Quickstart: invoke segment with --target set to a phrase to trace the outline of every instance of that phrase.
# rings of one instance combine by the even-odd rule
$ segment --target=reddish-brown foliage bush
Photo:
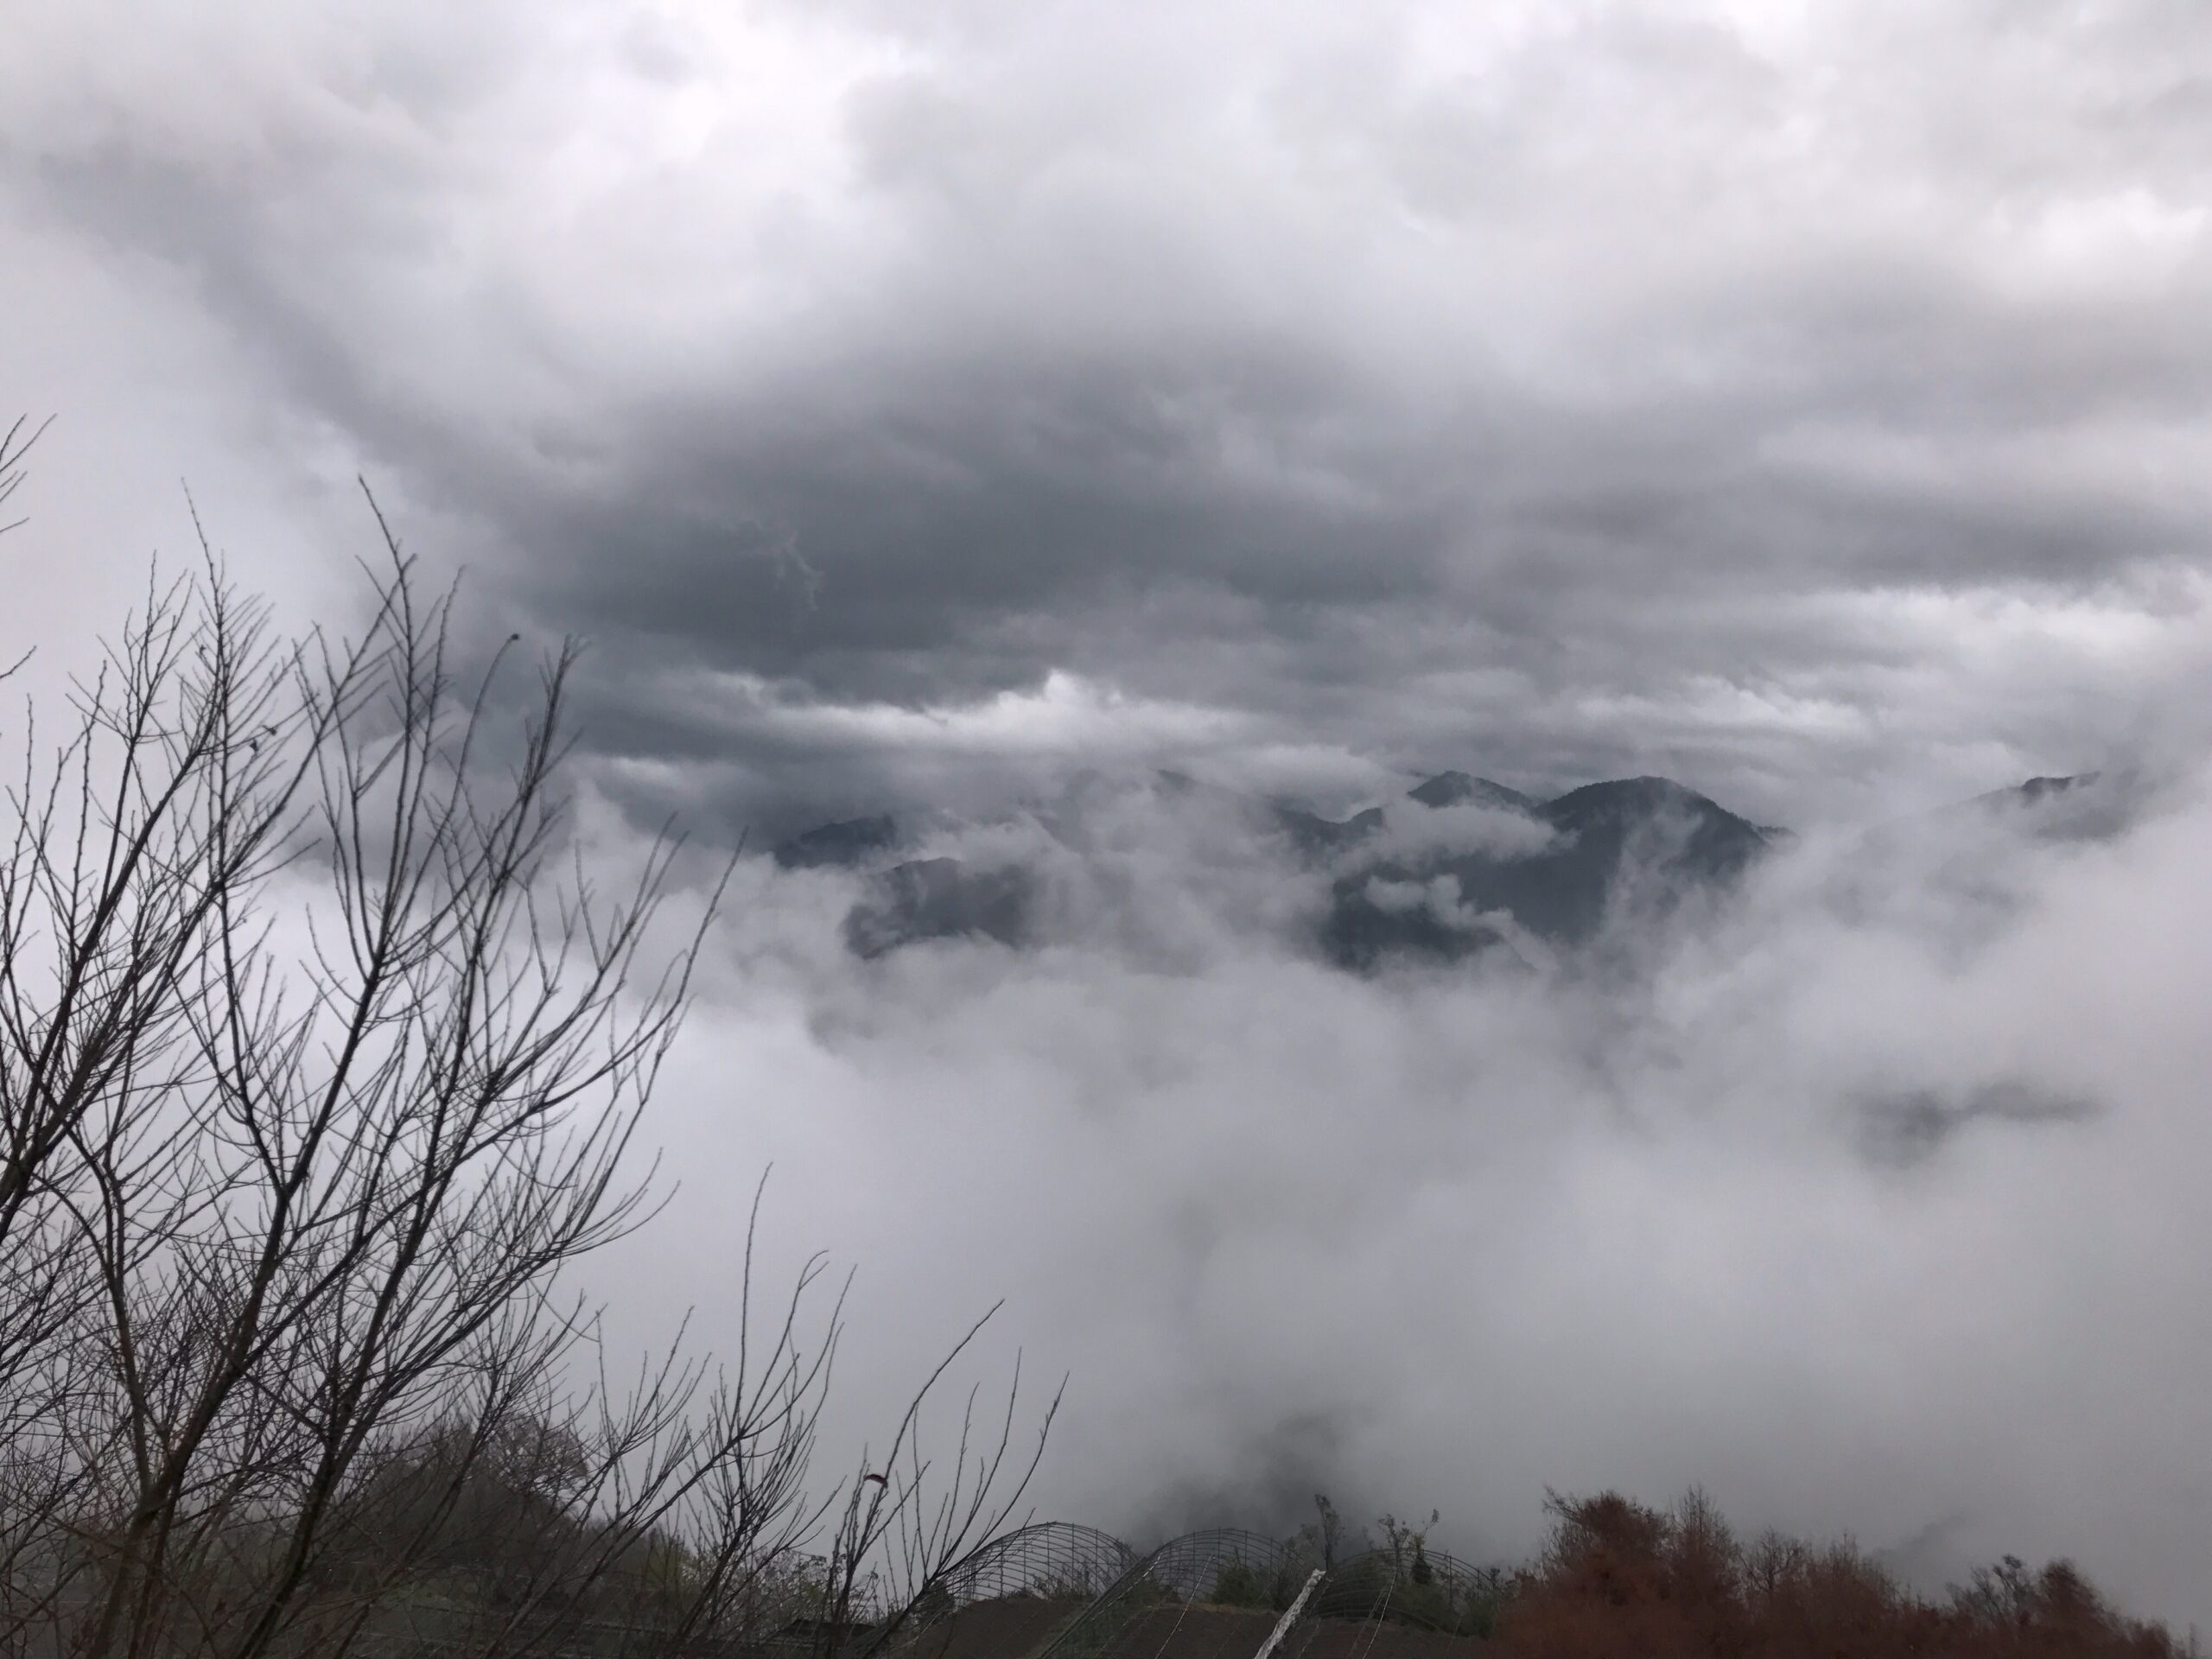
[[[2036,1573],[2011,1557],[1937,1605],[1908,1592],[1849,1542],[1820,1550],[1772,1533],[1743,1544],[1705,1495],[1695,1491],[1665,1512],[1609,1492],[1580,1500],[1553,1497],[1554,1535],[1538,1565],[1523,1573],[1498,1631],[1500,1649],[1517,1659],[2173,1659],[2180,1651],[2165,1631],[2117,1615],[2071,1564],[2057,1561]]]

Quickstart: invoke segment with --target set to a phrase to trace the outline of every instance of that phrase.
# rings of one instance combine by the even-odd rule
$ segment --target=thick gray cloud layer
[[[1154,762],[1349,803],[1450,765],[1529,788],[1663,771],[1769,823],[1883,816],[2048,772],[2197,756],[2212,647],[2211,10],[2192,0],[1573,0],[1471,5],[1205,0],[1136,9],[1020,0],[231,7],[84,0],[14,17],[0,60],[0,326],[10,407],[59,410],[1,552],[14,645],[89,630],[183,537],[182,474],[242,571],[298,616],[341,603],[369,526],[351,485],[365,471],[415,546],[472,568],[481,628],[594,636],[588,749],[609,842],[671,804],[708,830],[997,793],[1045,770]],[[1109,942],[1027,959],[961,946],[861,968],[836,946],[844,879],[750,871],[734,953],[671,1081],[663,1132],[692,1179],[622,1304],[649,1326],[687,1294],[728,1333],[731,1198],[774,1155],[792,1196],[775,1237],[861,1258],[854,1420],[1001,1290],[1008,1332],[1078,1382],[1046,1505],[1133,1528],[1226,1510],[1267,1522],[1311,1480],[1377,1504],[1445,1503],[1465,1549],[1525,1546],[1543,1482],[1667,1490],[1700,1478],[1752,1520],[1939,1544],[1930,1571],[1993,1549],[2074,1550],[2155,1609],[2204,1618],[2205,1445],[2205,813],[2184,804],[2120,840],[2019,868],[1967,849],[2005,905],[1905,874],[1848,914],[1794,861],[1620,1001],[1541,981],[1357,981],[1273,944],[1283,887],[1194,843],[1135,842],[1126,889],[1208,897],[1118,917]]]
[[[2212,923],[2202,784],[2116,838],[2036,845],[1980,814],[1935,815],[1892,841],[1815,837],[1762,866],[1737,904],[1654,935],[1632,979],[1492,957],[1444,973],[1351,976],[1285,945],[1281,910],[1297,893],[1203,811],[1110,814],[1090,853],[1092,915],[1038,952],[944,943],[857,964],[837,940],[849,875],[749,867],[663,1110],[681,1129],[685,1185],[655,1230],[601,1274],[661,1300],[696,1299],[708,1332],[728,1332],[732,1176],[769,1159],[777,1269],[824,1242],[860,1265],[836,1439],[895,1416],[903,1385],[996,1295],[1009,1300],[971,1377],[1000,1382],[1019,1344],[1033,1377],[1073,1376],[1038,1508],[1146,1536],[1198,1522],[1287,1527],[1325,1490],[1356,1516],[1441,1507],[1449,1547],[1472,1556],[1522,1557],[1538,1543],[1544,1486],[1668,1497],[1702,1481],[1741,1523],[1856,1537],[1931,1590],[2003,1552],[2069,1556],[2143,1613],[2212,1622],[2202,1548],[2212,1521],[2204,1167],[2212,1143],[2202,1090],[2212,1042],[2201,1007]],[[933,849],[984,860],[993,832],[964,831]]]
[[[3,70],[13,327],[92,334],[164,315],[220,365],[196,394],[294,479],[368,470],[423,545],[470,562],[517,619],[599,640],[595,742],[618,791],[727,821],[981,789],[1104,745],[1352,798],[1395,768],[1461,764],[1535,787],[1633,771],[1673,772],[1766,819],[1867,812],[2183,742],[2171,694],[2204,667],[2212,282],[2202,156],[2212,144],[2212,19],[2188,2],[1282,6],[607,6],[193,10],[87,6],[35,21]],[[18,399],[72,416],[53,447],[104,442],[72,407],[103,367],[99,347],[38,368]],[[180,467],[156,429],[130,438],[164,488]]]

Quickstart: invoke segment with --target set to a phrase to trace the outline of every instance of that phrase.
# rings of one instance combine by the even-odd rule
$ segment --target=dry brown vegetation
[[[1499,1627],[1497,1648],[1521,1659],[1993,1659],[2063,1656],[2074,1659],[2160,1659],[2184,1651],[2164,1630],[2131,1620],[2110,1607],[2075,1568],[2062,1560],[2035,1570],[2013,1559],[1980,1571],[1940,1604],[1908,1592],[1877,1562],[1849,1543],[1819,1548],[1771,1534],[1741,1541],[1706,1497],[1694,1492],[1665,1512],[1612,1494],[1554,1501],[1554,1532],[1542,1560],[1522,1575]]]
[[[1904,1587],[1880,1562],[1848,1542],[1819,1548],[1772,1533],[1742,1540],[1703,1494],[1694,1491],[1664,1511],[1611,1493],[1551,1500],[1554,1527],[1546,1549],[1522,1570],[1475,1568],[1427,1549],[1426,1529],[1382,1517],[1386,1544],[1338,1556],[1334,1509],[1319,1499],[1324,1522],[1290,1540],[1282,1573],[1234,1554],[1194,1601],[1167,1594],[1084,1623],[1088,1599],[1020,1595],[974,1605],[926,1630],[910,1651],[920,1659],[1231,1659],[1259,1651],[1313,1567],[1325,1567],[1329,1580],[1276,1648],[1277,1659],[2170,1659],[2197,1649],[2113,1609],[2069,1562],[2033,1568],[2011,1556],[1932,1599]]]

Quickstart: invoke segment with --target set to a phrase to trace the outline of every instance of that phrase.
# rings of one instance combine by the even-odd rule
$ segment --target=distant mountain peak
[[[1408,791],[1408,798],[1427,807],[1436,808],[1469,804],[1534,813],[1539,805],[1533,798],[1490,779],[1455,770],[1444,772],[1429,778]]]
[[[937,857],[898,863],[870,878],[868,895],[848,913],[843,931],[847,945],[856,956],[872,959],[918,938],[982,938],[1016,949],[1030,938],[1040,884],[1030,871],[1019,867],[976,871],[953,857]]]
[[[1541,808],[1542,816],[1561,831],[1586,837],[1595,833],[1615,836],[1675,823],[1687,828],[1691,839],[1686,850],[1695,861],[1732,870],[1770,842],[1770,832],[1723,807],[1698,791],[1666,777],[1645,775],[1590,784],[1554,798]]]
[[[2075,774],[2032,777],[2018,784],[1989,791],[1955,805],[1951,810],[1977,810],[1995,811],[2037,807],[2060,798],[2107,792],[2099,787],[2106,782],[2103,772],[2094,771]]]
[[[1756,831],[1756,828],[1699,791],[1668,778],[1643,774],[1634,778],[1601,781],[1581,786],[1544,803],[1540,809],[1543,816],[1566,830],[1599,821],[1652,818],[1671,814],[1694,819],[1724,820]]]
[[[776,864],[785,868],[843,868],[860,863],[874,855],[897,847],[901,831],[894,817],[886,814],[825,823],[786,839],[772,850]]]
[[[2019,784],[1985,793],[1937,813],[1938,817],[1970,816],[2020,823],[2036,839],[2096,840],[2115,834],[2126,827],[2142,804],[2142,779],[2130,772],[2110,773],[2094,771],[2073,775],[2033,777]]]
[[[1475,774],[1450,770],[1424,779],[1400,799],[1337,821],[1299,805],[1162,769],[1115,781],[1096,772],[1074,779],[1060,798],[1029,809],[1031,817],[1078,863],[1102,851],[1084,827],[1092,808],[1104,809],[1116,835],[1127,828],[1118,810],[1128,788],[1179,814],[1201,810],[1212,854],[1243,832],[1281,874],[1326,886],[1312,938],[1329,960],[1359,969],[1396,960],[1453,961],[1515,940],[1568,950],[1597,941],[1623,921],[1634,925],[1723,895],[1753,866],[1796,838],[1789,830],[1754,823],[1681,782],[1650,774],[1588,783],[1544,802]],[[986,846],[973,866],[950,856],[917,858],[914,849],[934,842],[928,815],[918,810],[821,824],[775,847],[775,861],[786,868],[842,867],[863,876],[862,893],[848,916],[847,944],[868,957],[921,939],[964,938],[1018,946],[1047,937],[1060,906],[1058,867],[1001,845]],[[2144,790],[2138,774],[2120,770],[2030,779],[1895,827],[1989,824],[2044,841],[2113,835],[2127,823]],[[1414,815],[1404,801],[1431,808],[1475,807],[1465,818]],[[1116,867],[1101,894],[1150,879]]]
[[[2018,786],[2017,793],[2031,804],[2049,797],[2093,785],[2099,782],[2102,773],[2093,771],[2078,774],[2062,776],[2045,776],[2031,778]]]

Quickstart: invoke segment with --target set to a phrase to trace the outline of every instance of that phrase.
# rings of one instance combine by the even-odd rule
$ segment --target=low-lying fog
[[[651,1129],[682,1185],[666,1214],[596,1274],[656,1318],[696,1301],[702,1335],[727,1343],[745,1198],[772,1162],[762,1252],[772,1279],[817,1247],[859,1268],[830,1444],[840,1457],[894,1416],[906,1386],[990,1303],[1007,1301],[958,1382],[999,1382],[1019,1345],[1033,1405],[1071,1376],[1033,1508],[1143,1538],[1203,1522],[1292,1528],[1325,1490],[1349,1513],[1443,1511],[1443,1544],[1477,1559],[1520,1556],[1540,1537],[1543,1491],[1614,1486],[1659,1501],[1702,1482],[1740,1524],[1855,1536],[1931,1587],[1999,1553],[2072,1556],[2143,1614],[2212,1621],[2202,1547],[2212,1527],[2209,1165],[2212,807],[2196,786],[2159,791],[2115,834],[2039,838],[2012,815],[1951,812],[1783,845],[1724,900],[1556,957],[1498,949],[1455,965],[1352,974],[1325,964],[1301,930],[1329,882],[1222,814],[1141,786],[1096,803],[1083,836],[1052,838],[1025,820],[938,831],[923,849],[977,861],[1051,856],[1055,929],[1033,949],[950,940],[857,960],[840,933],[861,878],[749,859]],[[1391,844],[1516,830],[1395,807]]]

